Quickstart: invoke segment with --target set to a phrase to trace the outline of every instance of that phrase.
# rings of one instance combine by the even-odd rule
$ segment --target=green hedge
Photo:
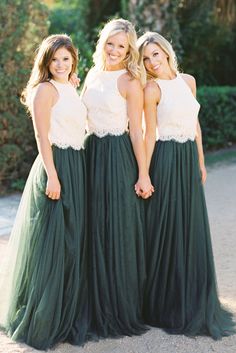
[[[199,120],[202,128],[203,138],[203,143],[206,150],[211,150],[229,146],[236,143],[236,87],[219,87],[202,87],[198,89],[198,100],[201,105],[199,116]]]
[[[27,116],[25,110],[20,102],[19,97],[29,78],[36,47],[48,33],[48,23],[47,25],[48,11],[44,4],[39,0],[0,0],[0,18],[1,22],[0,39],[1,46],[0,65],[0,193],[8,192],[23,185],[33,159],[33,156],[36,152],[32,122]]]

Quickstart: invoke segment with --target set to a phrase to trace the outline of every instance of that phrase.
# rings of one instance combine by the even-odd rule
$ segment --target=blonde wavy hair
[[[124,66],[129,73],[132,78],[140,79],[141,83],[145,75],[145,69],[142,74],[142,71],[139,66],[138,62],[139,58],[139,54],[136,42],[137,42],[137,35],[134,26],[127,20],[121,18],[119,19],[114,19],[108,22],[101,31],[97,44],[95,52],[93,55],[93,59],[95,67],[99,70],[105,70],[105,59],[104,48],[108,38],[122,32],[126,33],[128,41],[129,47],[127,55],[124,61]]]
[[[138,39],[137,44],[139,52],[139,66],[146,71],[146,78],[147,80],[151,79],[156,78],[155,76],[146,70],[144,63],[143,57],[144,55],[144,49],[148,44],[152,43],[157,45],[167,54],[168,58],[167,58],[170,68],[174,73],[178,73],[178,65],[176,55],[172,46],[171,43],[158,33],[154,32],[147,32],[144,34]]]
[[[21,102],[30,110],[32,91],[39,83],[45,82],[49,81],[52,77],[49,68],[56,51],[60,48],[65,48],[71,53],[72,57],[72,69],[70,73],[69,77],[76,71],[78,62],[78,50],[74,47],[71,39],[68,35],[64,34],[55,34],[57,35],[52,35],[43,40],[43,41],[39,48],[38,48],[30,78],[25,89],[23,91],[21,95]]]

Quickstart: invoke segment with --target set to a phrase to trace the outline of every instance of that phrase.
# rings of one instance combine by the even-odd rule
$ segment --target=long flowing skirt
[[[120,136],[106,136],[102,138],[92,135],[88,137],[86,145],[86,156],[88,172],[88,217],[89,221],[88,228],[89,270],[89,306],[91,314],[91,331],[94,336],[106,337],[139,334],[145,330],[141,317],[145,276],[144,202],[137,197],[134,190],[134,186],[138,176],[137,166],[129,136],[126,133]]]
[[[45,194],[46,176],[40,156],[36,158],[28,178],[19,208],[15,224],[9,241],[8,256],[2,270],[4,277],[2,281],[0,295],[0,322],[12,339],[24,342],[38,349],[45,349],[60,341],[68,340],[72,342],[75,335],[77,342],[82,342],[86,334],[86,317],[87,313],[86,304],[87,293],[86,282],[86,195],[86,175],[84,151],[76,151],[70,148],[66,149],[60,149],[54,146],[53,151],[54,161],[62,188],[61,197],[58,201],[49,199]],[[79,333],[77,328],[79,320],[82,324]]]
[[[151,179],[155,187],[155,192],[147,203],[146,215],[147,233],[147,281],[145,292],[144,317],[148,324],[167,329],[170,333],[182,333],[189,335],[207,334],[216,339],[233,332],[233,324],[231,314],[222,308],[218,299],[213,256],[207,212],[203,188],[200,176],[196,143],[189,141],[185,143],[180,143],[172,141],[158,141],[155,147],[150,169]]]

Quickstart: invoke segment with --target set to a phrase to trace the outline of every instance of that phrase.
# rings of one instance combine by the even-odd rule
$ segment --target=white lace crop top
[[[57,90],[59,97],[56,103],[52,108],[51,113],[50,127],[49,134],[49,139],[52,145],[55,145],[61,148],[66,148],[71,147],[76,150],[83,148],[83,146],[85,135],[85,128],[87,111],[78,94],[75,88],[69,83],[65,84],[50,80]]]
[[[197,121],[200,105],[194,97],[190,88],[178,72],[176,78],[169,80],[155,79],[161,91],[161,98],[157,108],[157,115],[158,139],[163,141],[172,140],[183,143],[189,140],[194,140],[196,136]]]
[[[88,111],[88,129],[90,134],[94,134],[100,137],[108,135],[121,135],[126,131],[128,127],[127,106],[125,98],[122,97],[117,86],[117,81],[120,76],[126,72],[126,70],[108,71],[99,71],[94,68],[88,73],[85,83],[85,91],[82,97],[82,99]]]

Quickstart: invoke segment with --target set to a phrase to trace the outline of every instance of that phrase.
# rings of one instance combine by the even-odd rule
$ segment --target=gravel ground
[[[235,254],[236,244],[236,163],[227,165],[220,165],[211,169],[208,174],[208,180],[205,188],[209,215],[212,235],[212,239],[215,259],[219,290],[221,301],[229,307],[235,314],[236,320],[236,258]],[[97,342],[91,342],[82,347],[75,347],[68,344],[61,344],[47,352],[62,353],[209,353],[213,352],[222,353],[236,353],[236,335],[226,338],[224,338],[220,341],[215,341],[208,337],[188,338],[182,335],[174,336],[169,335],[158,329],[152,329],[143,335],[138,337],[125,337],[121,339],[108,339]],[[13,342],[0,331],[0,353],[32,353],[38,351],[25,345]],[[4,211],[10,214],[12,220],[15,213],[15,208],[20,196],[0,199],[0,212]],[[0,233],[0,257],[3,252],[7,242],[8,236]],[[7,226],[9,227],[9,220],[6,219]]]

